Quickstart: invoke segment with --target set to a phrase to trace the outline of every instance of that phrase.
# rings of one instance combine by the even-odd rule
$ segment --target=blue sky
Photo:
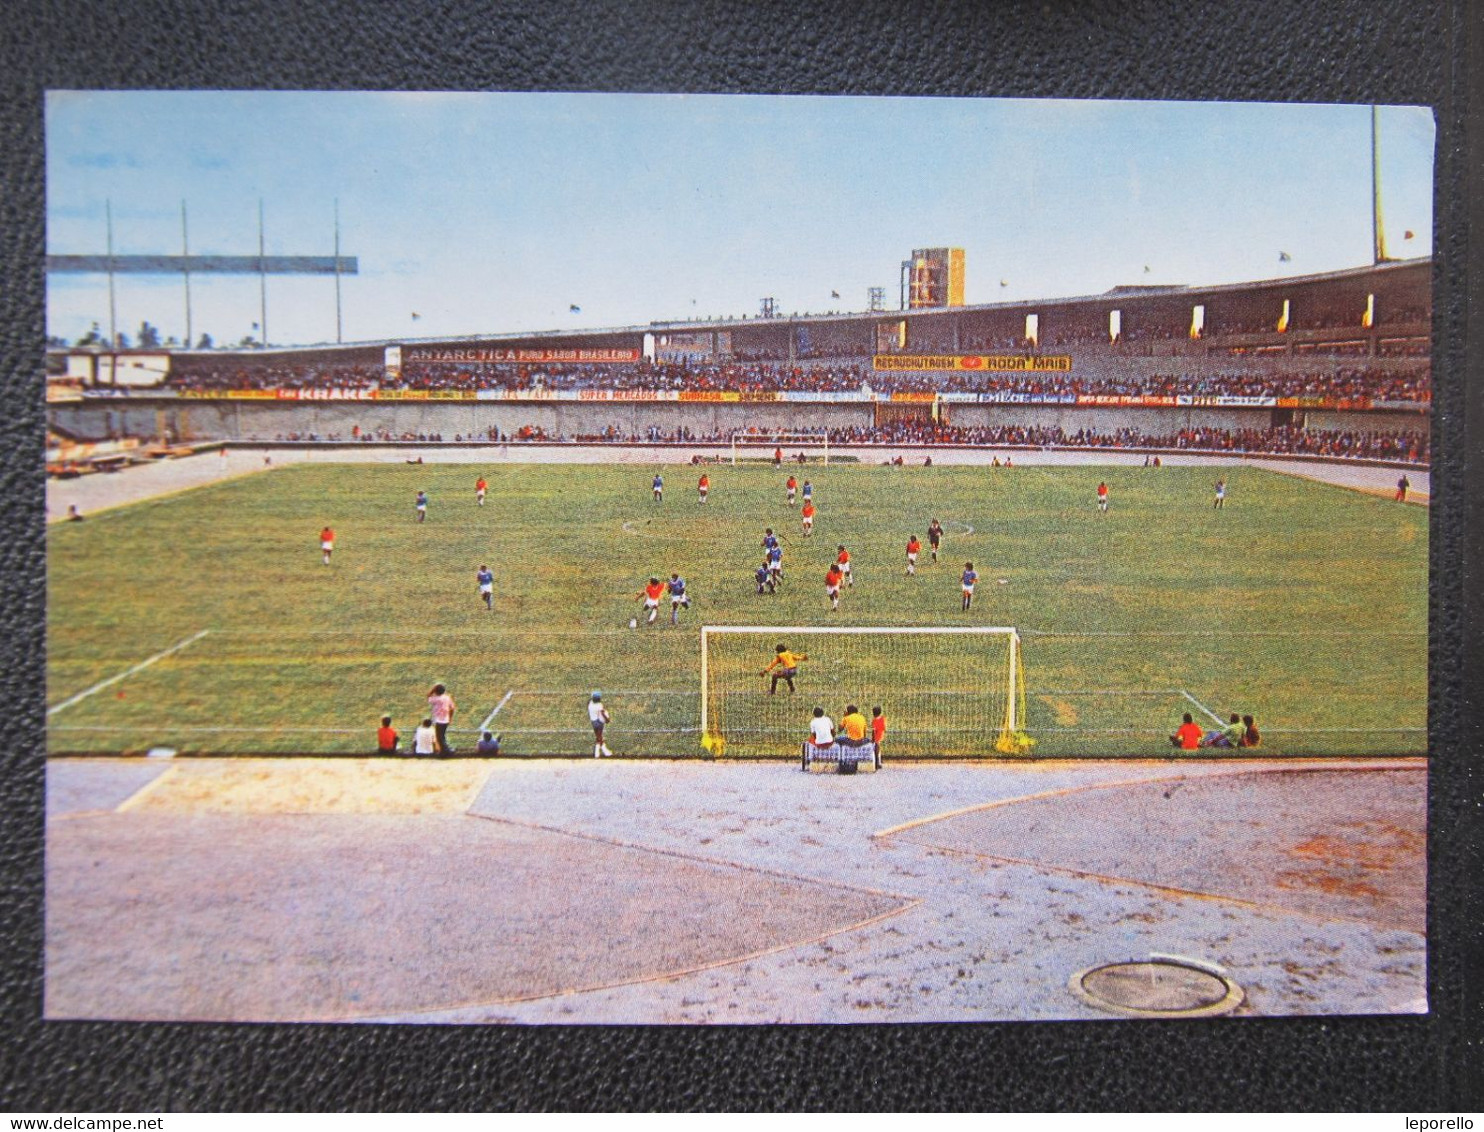
[[[638,324],[664,318],[755,315],[764,295],[785,311],[864,310],[869,286],[881,286],[896,306],[899,263],[916,247],[965,247],[968,303],[1089,294],[1127,283],[1216,284],[1361,266],[1371,261],[1370,108],[1320,105],[750,96],[224,92],[51,92],[46,103],[48,252],[65,255],[105,250],[105,200],[111,201],[117,254],[180,252],[182,199],[187,202],[192,254],[255,254],[259,198],[263,199],[268,254],[331,254],[335,199],[339,201],[342,253],[359,257],[360,275],[342,280],[345,341]],[[1382,199],[1390,254],[1407,257],[1431,254],[1434,121],[1425,107],[1381,110]],[[273,345],[335,340],[333,281],[269,277],[267,318]],[[197,277],[192,283],[193,331],[236,342],[260,319],[256,277]],[[124,275],[117,284],[117,327],[132,336],[143,318],[176,337],[185,331],[181,282]],[[103,277],[52,276],[48,296],[48,333],[73,339],[109,317]]]

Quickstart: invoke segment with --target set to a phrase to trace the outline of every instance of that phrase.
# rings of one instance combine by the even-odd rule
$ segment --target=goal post
[[[767,456],[771,456],[774,449],[785,448],[783,463],[789,463],[794,456],[785,449],[792,447],[796,452],[810,449],[821,452],[824,465],[829,465],[830,446],[828,430],[808,431],[798,431],[780,430],[776,431],[734,430],[730,437],[732,466],[738,465],[740,450],[748,448],[763,448]]]
[[[888,724],[883,747],[892,758],[977,757],[1027,753],[1034,741],[1025,732],[1026,708],[1021,639],[1014,627],[703,626],[701,630],[700,734],[702,744],[713,757],[795,757],[817,706],[836,723],[853,703],[868,719],[878,705]],[[798,660],[791,687],[782,665],[771,665],[780,646]]]

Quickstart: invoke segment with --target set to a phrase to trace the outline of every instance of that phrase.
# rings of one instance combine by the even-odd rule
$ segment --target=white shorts
[[[479,592],[482,594],[492,594],[492,583],[483,583],[479,585]]]
[[[659,606],[659,599],[654,599],[646,598],[644,604],[646,609],[657,609]]]
[[[826,590],[827,596],[834,597],[838,595],[839,591],[839,585],[827,585]]]
[[[848,562],[839,564],[841,572],[846,578],[849,578],[851,571],[851,567]]]
[[[813,521],[814,521],[812,516],[802,518],[803,527],[807,528],[812,527]]]
[[[328,552],[333,551],[333,542],[329,541],[322,541],[321,547],[323,551]]]
[[[709,492],[709,487],[702,486],[698,488],[699,494],[705,495]]]
[[[416,506],[416,510],[420,513],[426,513],[427,508],[425,504],[420,504]]]
[[[907,559],[910,564],[915,564],[918,557],[917,553],[914,552],[907,555]]]
[[[485,490],[480,489],[476,491],[476,495],[477,499],[482,501],[485,498],[486,494]]]
[[[962,586],[963,593],[967,595],[972,595],[974,591],[974,584],[967,584]]]

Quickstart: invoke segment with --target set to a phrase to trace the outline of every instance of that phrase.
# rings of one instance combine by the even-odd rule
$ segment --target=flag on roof
[[[569,312],[574,313],[580,313],[581,309],[579,305],[573,304],[569,304]]]
[[[1411,230],[1406,230],[1404,233],[1404,239],[1409,240],[1413,239],[1415,237],[1415,233]]]
[[[414,311],[410,314],[411,319],[415,321],[420,319],[420,314]]]
[[[1291,255],[1285,251],[1280,251],[1279,256],[1279,262],[1291,262]]]
[[[836,290],[831,290],[830,297],[836,299],[840,298],[840,293]]]

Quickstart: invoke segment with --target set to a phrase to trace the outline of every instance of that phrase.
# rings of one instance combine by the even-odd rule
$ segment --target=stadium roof
[[[353,350],[398,345],[407,347],[528,341],[557,342],[651,334],[715,331],[738,327],[776,326],[804,322],[841,322],[1011,311],[1035,312],[1039,308],[1105,303],[1114,298],[1155,299],[1162,297],[1202,297],[1356,281],[1369,277],[1430,268],[1431,256],[1379,263],[1331,272],[1213,285],[1121,285],[1100,294],[1019,300],[1009,302],[899,310],[840,312],[799,312],[771,317],[740,316],[699,320],[655,320],[646,324],[578,329],[567,328],[415,338],[402,337],[343,343],[311,343],[288,346],[222,348],[204,351],[155,349],[145,352],[211,356],[234,353],[267,356],[315,350]],[[70,347],[50,352],[92,351],[92,347]],[[109,353],[137,352],[102,348],[98,351]]]

